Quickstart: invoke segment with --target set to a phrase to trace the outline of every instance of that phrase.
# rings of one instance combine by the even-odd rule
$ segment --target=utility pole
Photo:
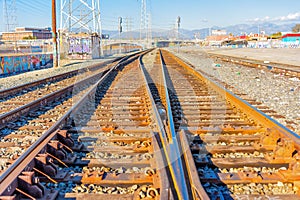
[[[57,37],[56,20],[56,0],[52,0],[52,24],[53,40],[53,66],[54,68],[58,67],[58,54],[57,49],[58,51],[57,44]]]
[[[127,17],[125,18],[126,30],[127,34],[128,32],[127,38],[128,36],[128,39],[132,40],[132,32],[131,34],[132,28],[132,17]]]
[[[149,47],[152,47],[152,22],[151,13],[148,13],[147,17],[148,21],[147,20],[148,24],[147,22],[148,28],[147,26],[148,30],[148,38],[147,38],[149,43]]]
[[[122,48],[121,40],[122,26],[122,17],[119,17],[118,22],[119,20],[119,27],[118,25],[119,33],[119,43],[120,41],[119,47],[119,51],[120,55],[122,51],[121,52]]]
[[[177,37],[176,35],[177,39],[177,50],[179,53],[179,41],[180,43],[179,38],[179,32],[181,20],[181,18],[179,15],[177,18]]]
[[[143,35],[147,27],[146,25],[147,21],[147,0],[141,0],[141,15],[140,30],[140,38],[141,42],[144,36]]]

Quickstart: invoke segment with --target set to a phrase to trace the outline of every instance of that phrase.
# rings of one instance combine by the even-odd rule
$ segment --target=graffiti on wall
[[[69,47],[69,54],[89,54],[90,52],[91,39],[89,38],[70,38],[68,39]]]
[[[1,56],[0,59],[1,62],[0,75],[6,75],[28,71],[31,71],[42,68],[44,66],[45,66],[53,61],[53,57],[52,54],[38,54],[36,55],[13,56]]]

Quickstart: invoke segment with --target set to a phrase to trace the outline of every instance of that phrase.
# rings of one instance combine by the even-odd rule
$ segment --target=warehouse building
[[[17,28],[16,28],[14,32],[3,32],[2,36],[2,40],[5,41],[15,41],[27,39],[48,39],[52,38],[52,35],[51,28],[47,28],[41,29],[37,28],[19,27]]]
[[[300,38],[300,33],[290,33],[286,34],[282,36],[282,40],[283,42],[296,43],[298,42],[299,44]]]

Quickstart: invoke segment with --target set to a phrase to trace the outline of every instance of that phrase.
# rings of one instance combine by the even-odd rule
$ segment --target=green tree
[[[293,28],[292,31],[295,32],[300,32],[300,24],[296,24]]]
[[[36,40],[37,39],[36,36],[27,36],[22,38],[24,39],[22,40]]]
[[[276,32],[278,33],[274,33],[270,35],[270,38],[273,39],[278,39],[282,37],[282,33],[280,32]]]

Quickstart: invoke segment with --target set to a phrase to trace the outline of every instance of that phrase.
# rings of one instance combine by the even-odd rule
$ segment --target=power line
[[[24,0],[18,0],[18,2],[17,3],[21,6],[19,6],[20,8],[25,6],[26,8],[31,9],[37,12],[42,12],[42,8],[41,10],[42,7],[39,5],[38,5],[36,1],[31,2],[33,3],[28,3],[28,1]],[[46,11],[47,10],[49,10],[49,6],[45,6],[45,8],[47,7]],[[35,13],[30,13],[33,14]],[[50,11],[49,12],[50,14]]]
[[[101,29],[100,6],[100,0],[84,0],[86,1],[78,0],[61,0],[60,17],[61,17],[60,28],[65,31],[74,32],[74,30],[83,29],[88,32],[91,33],[96,33],[99,35],[103,34],[101,33]],[[80,13],[77,12],[79,9]]]
[[[7,32],[8,32],[14,29],[17,25],[16,7],[16,0],[4,0],[3,5],[3,16],[5,28]]]
[[[18,5],[19,3],[18,8],[24,9],[22,10],[27,11],[26,13],[30,13],[32,15],[40,14],[40,16],[46,15],[44,14],[46,13],[41,10],[44,10],[39,7],[39,6],[34,3],[35,4],[30,4],[26,2],[28,1],[20,0],[19,0]],[[45,10],[50,10],[47,8],[48,9],[44,9]],[[49,11],[49,15],[51,12]],[[31,12],[28,12],[29,10]],[[27,10],[24,10],[25,9]]]

